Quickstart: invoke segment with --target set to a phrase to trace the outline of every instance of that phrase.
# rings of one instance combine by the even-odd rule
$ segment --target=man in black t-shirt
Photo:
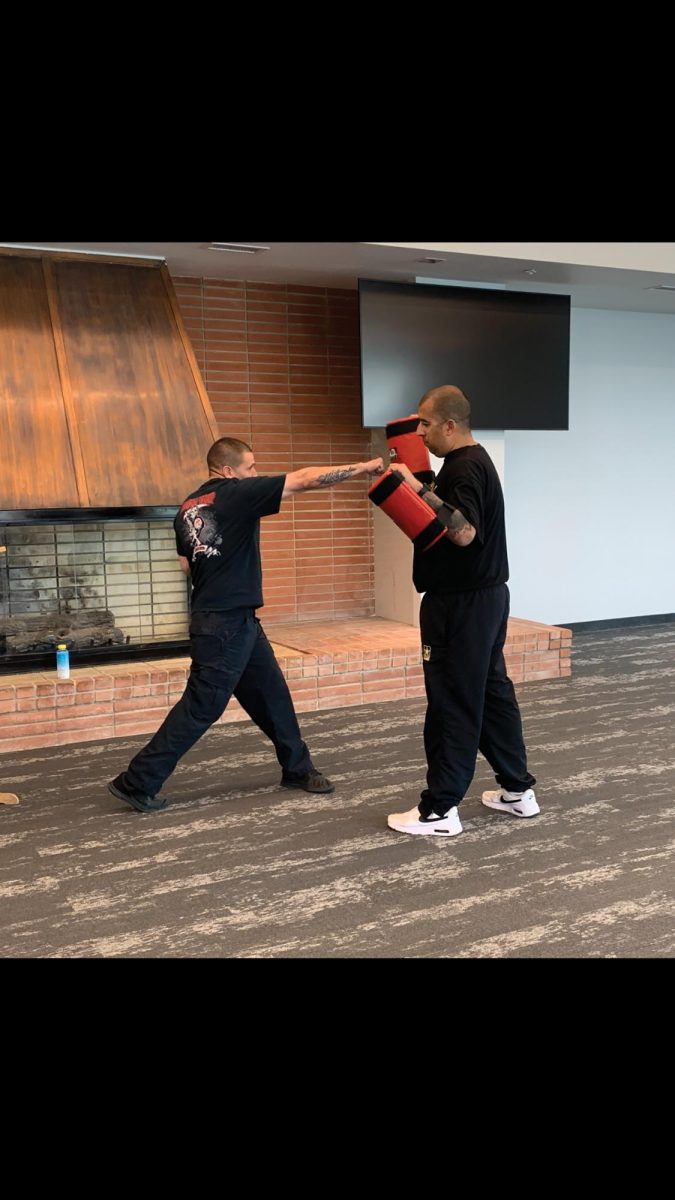
[[[222,714],[233,693],[249,716],[272,741],[282,770],[281,786],[317,793],[331,793],[335,786],[315,768],[302,737],[286,681],[255,612],[263,603],[259,534],[260,518],[277,513],[283,500],[304,491],[334,486],[348,480],[383,473],[382,458],[350,465],[305,468],[285,475],[258,478],[252,448],[238,439],[223,437],[213,444],[206,459],[210,477],[184,501],[174,521],[177,549],[182,569],[192,582],[190,633],[191,670],[184,693],[151,740],[107,787],[113,794],[140,812],[156,812],[167,805],[157,794],[179,760]]]
[[[459,388],[447,385],[427,391],[418,405],[418,433],[432,454],[445,459],[431,490],[420,483],[406,466],[396,462],[396,470],[441,518],[447,534],[426,551],[414,549],[413,578],[417,591],[423,593],[420,610],[423,667],[428,705],[423,731],[428,768],[426,789],[422,791],[419,805],[408,812],[388,816],[388,827],[407,834],[452,836],[463,832],[457,809],[472,781],[479,749],[494,771],[499,790],[482,793],[485,806],[518,817],[535,817],[540,811],[533,789],[536,780],[528,771],[520,713],[513,685],[507,674],[503,653],[509,612],[508,567],[502,488],[496,470],[485,449],[474,440],[470,427],[470,404]]]

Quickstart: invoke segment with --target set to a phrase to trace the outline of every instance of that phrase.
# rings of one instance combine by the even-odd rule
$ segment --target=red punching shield
[[[395,471],[390,468],[373,484],[368,493],[370,500],[384,511],[409,538],[417,548],[427,551],[445,535],[446,529],[434,514],[432,510]]]
[[[431,468],[429,453],[421,438],[416,431],[419,424],[419,417],[414,414],[408,417],[392,421],[386,425],[385,431],[393,466],[400,462],[407,466],[420,482],[428,485],[434,480],[434,473]]]

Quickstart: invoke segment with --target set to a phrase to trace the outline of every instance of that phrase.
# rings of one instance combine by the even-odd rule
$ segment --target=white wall
[[[550,623],[589,621],[675,612],[675,316],[573,308],[571,316],[570,429],[564,432],[506,432],[504,474],[512,615]]]

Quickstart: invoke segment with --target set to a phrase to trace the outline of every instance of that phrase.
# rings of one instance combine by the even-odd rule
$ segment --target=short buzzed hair
[[[238,466],[244,454],[252,450],[251,446],[239,439],[228,437],[222,437],[212,444],[207,454],[207,469],[216,471],[226,465],[234,468]]]
[[[453,420],[458,425],[468,430],[470,429],[471,411],[469,401],[461,390],[453,385],[443,385],[432,389],[425,393],[420,402],[431,401],[433,414],[443,421]]]

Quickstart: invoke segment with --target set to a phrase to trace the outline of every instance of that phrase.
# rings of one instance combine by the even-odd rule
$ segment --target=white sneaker
[[[541,813],[533,789],[528,789],[522,793],[510,792],[501,788],[494,791],[487,791],[482,794],[482,803],[488,807],[519,817],[533,817]]]
[[[389,815],[387,819],[388,826],[395,831],[415,835],[434,835],[453,836],[462,833],[462,826],[459,819],[457,807],[452,807],[444,817],[438,817],[433,814],[429,817],[422,817],[417,806],[408,812]]]

